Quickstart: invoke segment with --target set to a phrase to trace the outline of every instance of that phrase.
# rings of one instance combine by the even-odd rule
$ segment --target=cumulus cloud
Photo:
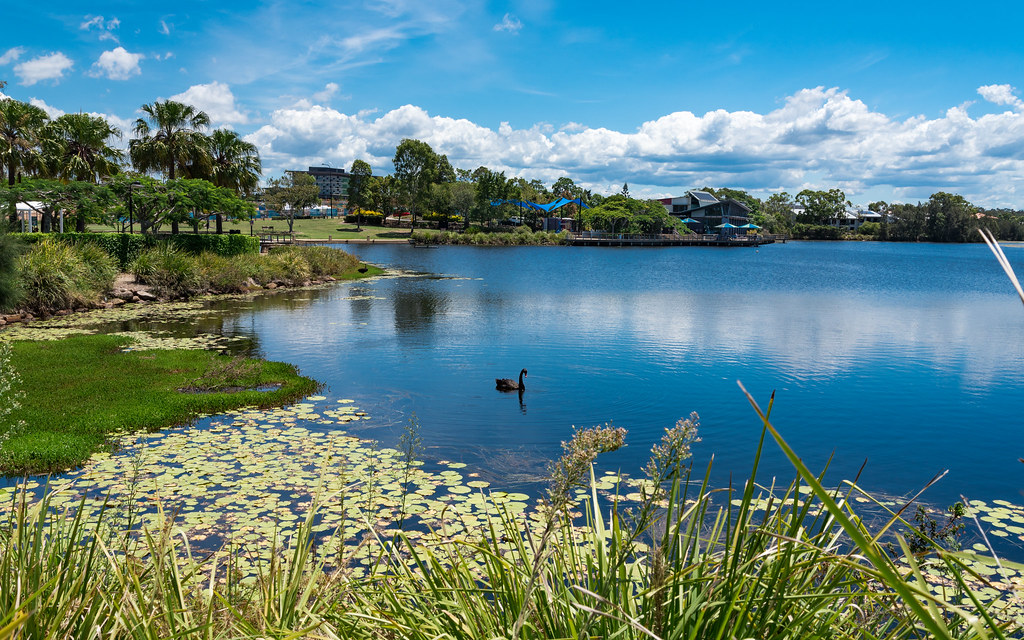
[[[1009,105],[1019,110],[1024,109],[1024,103],[1019,97],[1015,95],[1016,89],[1008,84],[1002,84],[1000,85],[987,85],[979,87],[977,91],[984,99],[995,104],[1002,105]]]
[[[133,76],[141,74],[141,69],[139,63],[145,56],[140,53],[131,53],[119,46],[112,50],[103,52],[93,65],[89,75],[96,77],[104,76],[112,80],[127,80]]]
[[[642,124],[633,131],[617,131],[571,123],[559,129],[543,124],[517,129],[504,122],[495,130],[467,120],[431,115],[421,108],[409,104],[380,115],[347,113],[306,102],[272,112],[269,123],[246,137],[259,147],[267,168],[284,169],[329,160],[343,167],[357,157],[370,161],[376,170],[388,170],[395,147],[405,137],[423,139],[457,166],[470,169],[483,164],[495,170],[549,182],[564,174],[597,191],[628,181],[633,192],[646,196],[679,195],[688,189],[706,185],[740,187],[760,194],[786,189],[841,187],[855,200],[866,191],[882,192],[895,201],[923,199],[940,190],[960,193],[978,205],[1024,207],[1024,197],[1014,189],[1024,178],[1024,113],[1010,112],[972,117],[965,106],[952,107],[940,117],[896,119],[875,110],[839,89],[818,87],[793,93],[776,109],[766,113],[717,110],[702,115],[680,110]],[[985,91],[1003,100],[1013,91]]]
[[[0,55],[0,65],[6,65],[16,61],[25,51],[24,47],[19,46],[8,49],[3,55]]]
[[[206,112],[214,124],[226,125],[233,124],[244,124],[248,122],[248,116],[235,105],[235,98],[230,88],[227,84],[215,81],[208,84],[193,85],[183,92],[170,97],[170,99],[188,104]]]
[[[56,81],[63,77],[65,71],[73,67],[73,61],[62,52],[57,52],[37,57],[14,66],[14,72],[21,80],[21,85],[30,86],[42,81],[51,80]]]
[[[493,26],[494,31],[505,31],[514,34],[518,34],[521,29],[522,29],[523,25],[521,21],[510,13],[506,13],[501,21]]]

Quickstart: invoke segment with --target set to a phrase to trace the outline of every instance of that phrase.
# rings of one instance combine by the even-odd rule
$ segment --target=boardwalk
[[[728,247],[755,246],[773,243],[777,241],[785,242],[785,238],[771,235],[726,237],[721,237],[716,234],[701,235],[697,234],[682,235],[674,234],[616,234],[596,232],[585,232],[581,234],[570,234],[569,243],[573,246],[711,246]]]

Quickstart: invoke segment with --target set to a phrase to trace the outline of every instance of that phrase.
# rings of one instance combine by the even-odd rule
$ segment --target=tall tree
[[[207,139],[208,151],[211,163],[211,181],[216,186],[232,190],[239,196],[251,196],[258,186],[262,170],[261,160],[256,146],[242,139],[236,132],[217,128]],[[216,234],[223,234],[223,211],[216,211]]]
[[[439,157],[425,141],[406,138],[397,147],[393,160],[394,174],[401,185],[406,202],[412,215],[410,228],[415,229],[416,214],[425,209],[430,195],[430,184],[442,181],[437,178],[448,178],[450,173],[451,181],[455,181],[455,174],[445,156]]]
[[[362,210],[367,208],[370,204],[370,179],[372,175],[371,165],[360,159],[355,159],[351,167],[348,190],[348,207],[356,209],[357,219],[357,231],[361,226]]]
[[[832,189],[825,191],[805,189],[797,194],[796,201],[805,207],[804,213],[798,216],[797,222],[821,225],[826,225],[831,220],[840,218],[849,204],[846,199],[844,192],[838,189]]]
[[[7,174],[8,185],[13,185],[20,174],[38,166],[40,157],[39,141],[42,130],[49,118],[41,108],[6,97],[0,101],[0,158]]]
[[[203,111],[179,102],[168,100],[144,105],[140,108],[146,117],[136,120],[132,131],[136,137],[129,142],[129,152],[133,165],[141,172],[162,171],[170,181],[180,177],[198,177],[210,174],[211,162],[204,131],[210,124],[209,116]],[[176,220],[172,225],[172,233],[178,233]]]
[[[276,211],[287,220],[289,232],[293,232],[294,217],[296,213],[319,203],[319,188],[316,184],[315,178],[307,173],[299,171],[288,171],[280,178],[270,180],[265,191],[265,202],[268,207]]]
[[[39,135],[48,118],[47,114],[41,109],[32,105],[9,98],[0,99],[0,164],[6,171],[9,186],[13,186],[21,173],[31,169],[38,165],[39,157]],[[13,227],[17,220],[16,205],[12,201],[8,210],[9,225]]]
[[[113,175],[120,171],[124,156],[123,152],[111,146],[112,138],[121,138],[122,132],[101,117],[83,113],[62,115],[44,127],[41,137],[44,162],[50,175],[58,179],[95,182]]]

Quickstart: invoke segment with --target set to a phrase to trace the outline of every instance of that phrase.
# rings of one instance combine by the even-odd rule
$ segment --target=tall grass
[[[24,293],[24,303],[35,312],[49,312],[94,304],[100,297],[111,289],[117,274],[117,269],[109,255],[101,249],[89,246],[74,246],[53,238],[48,237],[36,244],[18,260],[18,273]]]
[[[264,286],[273,283],[281,285],[296,286],[327,277],[341,277],[354,272],[359,265],[358,258],[342,251],[324,247],[287,247],[275,249],[266,255],[252,254],[222,256],[207,252],[196,255],[179,250],[170,245],[164,244],[142,252],[128,268],[138,281],[151,286],[160,296],[168,298],[186,298],[210,291],[221,293],[233,293],[247,291],[255,285]]]

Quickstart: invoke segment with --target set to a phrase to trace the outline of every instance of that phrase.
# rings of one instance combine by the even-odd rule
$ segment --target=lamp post
[[[133,193],[136,187],[142,187],[141,183],[137,181],[134,181],[129,184],[128,197],[128,204],[130,223],[129,231],[132,235],[134,232],[133,228],[134,220]]]

